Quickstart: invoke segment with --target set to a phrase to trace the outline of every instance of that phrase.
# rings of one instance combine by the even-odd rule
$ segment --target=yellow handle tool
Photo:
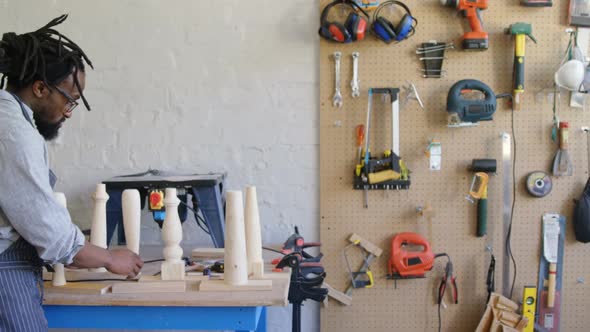
[[[524,91],[524,79],[525,57],[525,40],[527,35],[530,38],[536,43],[536,39],[532,35],[532,25],[528,23],[519,22],[511,25],[506,31],[507,34],[511,34],[515,36],[515,49],[513,81],[513,104],[515,109],[520,109],[520,96]]]
[[[488,174],[484,172],[477,172],[474,176],[472,182],[469,193],[472,198],[478,199],[478,213],[477,217],[478,219],[477,228],[477,237],[483,237],[487,232],[487,190],[489,179]]]

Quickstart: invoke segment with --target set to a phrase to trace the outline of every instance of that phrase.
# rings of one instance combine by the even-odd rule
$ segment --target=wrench
[[[355,98],[360,96],[360,89],[358,77],[358,64],[359,52],[354,52],[352,53],[353,63],[353,77],[351,82],[350,82],[352,90],[352,97]]]
[[[340,90],[340,68],[341,52],[337,52],[339,51],[333,53],[333,57],[335,62],[335,92],[333,98],[333,106],[336,107],[342,107],[342,96]]]

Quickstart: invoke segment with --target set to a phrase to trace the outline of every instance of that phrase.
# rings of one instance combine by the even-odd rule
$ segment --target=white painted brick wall
[[[95,71],[88,71],[86,95],[94,110],[88,113],[81,106],[65,125],[62,135],[50,149],[52,167],[60,177],[57,189],[66,193],[73,218],[81,227],[90,227],[92,201],[90,196],[96,182],[116,175],[140,172],[150,168],[173,171],[196,172],[228,172],[227,188],[239,189],[254,183],[258,189],[264,244],[282,243],[297,224],[308,241],[319,241],[319,139],[318,82],[317,1],[303,0],[277,1],[253,0],[180,1],[148,0],[103,1],[79,0],[0,0],[0,33],[11,31],[22,33],[36,29],[64,12],[71,15],[59,29],[82,47],[95,64]],[[291,308],[272,308],[269,319],[269,331],[288,331],[291,325]],[[184,227],[185,242],[197,246],[210,245],[210,240],[196,226],[192,218]],[[160,244],[159,229],[149,216],[144,215],[141,238],[144,244]],[[303,311],[303,331],[319,331],[318,306],[307,302]]]

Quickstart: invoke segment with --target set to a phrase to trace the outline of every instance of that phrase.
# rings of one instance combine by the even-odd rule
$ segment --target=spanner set
[[[335,66],[335,90],[334,95],[332,99],[332,105],[335,107],[341,108],[343,104],[341,90],[340,78],[341,76],[340,71],[342,54],[340,51],[336,51],[330,56],[334,60]],[[358,62],[360,54],[359,52],[352,52],[353,68],[353,76],[350,85],[352,90],[351,95],[354,99],[360,96],[360,84],[358,72]]]

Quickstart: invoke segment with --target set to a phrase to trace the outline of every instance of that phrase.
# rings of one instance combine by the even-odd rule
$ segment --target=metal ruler
[[[391,94],[392,114],[392,125],[391,123],[392,129],[392,150],[397,156],[401,156],[400,153],[400,145],[399,114],[400,110],[399,109],[399,89],[391,89],[390,96]]]

